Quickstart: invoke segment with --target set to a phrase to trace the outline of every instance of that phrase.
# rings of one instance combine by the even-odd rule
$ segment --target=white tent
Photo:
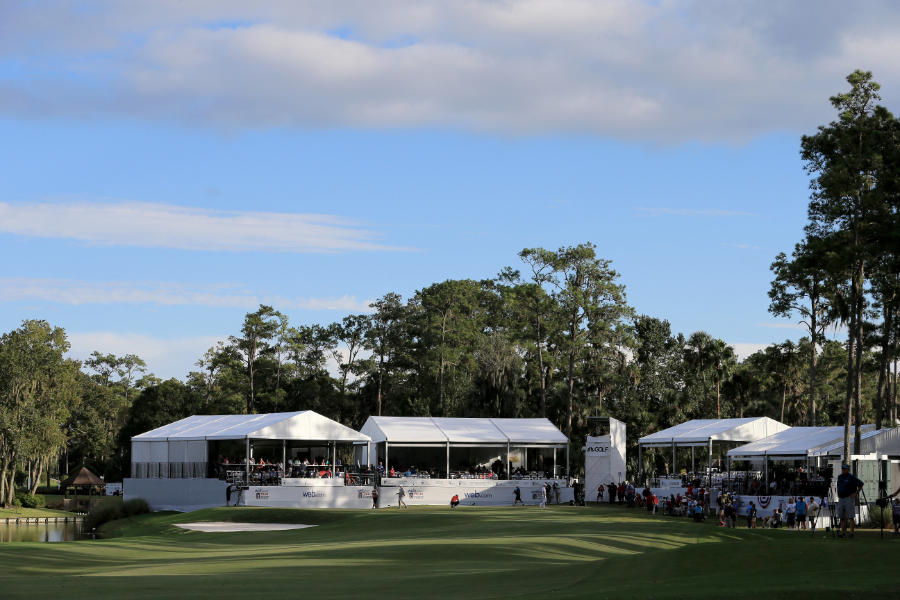
[[[726,455],[731,459],[749,459],[763,457],[769,457],[781,459],[805,459],[814,454],[816,449],[823,446],[830,446],[837,443],[843,446],[843,426],[821,426],[819,427],[793,427],[779,432],[767,437],[730,450]],[[861,429],[865,432],[874,427],[871,425],[863,425]],[[854,434],[851,428],[851,436]]]
[[[870,454],[896,456],[900,455],[900,427],[878,430],[872,429],[868,431],[863,430],[861,434],[861,443],[859,455],[866,455]],[[841,435],[841,439],[819,447],[809,453],[813,456],[832,457],[841,457],[843,453],[843,440]]]
[[[395,445],[427,443],[434,444],[505,444],[510,443],[518,445],[528,444],[566,446],[568,439],[547,418],[513,419],[424,417],[399,417],[371,416],[362,427],[361,432],[371,437],[373,443],[388,442]]]
[[[554,471],[556,460],[556,449],[566,448],[566,459],[568,472],[568,438],[546,418],[515,419],[495,418],[398,417],[380,416],[370,416],[362,428],[361,432],[371,437],[371,444],[384,444],[386,468],[388,467],[389,447],[447,447],[446,469],[449,474],[450,448],[454,446],[483,447],[505,447],[508,473],[511,448],[544,448],[553,449]],[[370,457],[374,455],[370,449]]]
[[[132,437],[132,477],[176,477],[201,478],[206,476],[207,470],[209,442],[229,440],[244,440],[249,457],[251,440],[271,440],[321,442],[333,445],[338,442],[360,444],[366,444],[371,440],[368,436],[312,411],[293,412],[246,415],[195,415]]]
[[[677,447],[691,447],[692,463],[695,447],[707,447],[708,468],[712,463],[712,448],[714,442],[749,442],[761,439],[790,427],[767,417],[749,417],[747,418],[715,419],[695,419],[640,438],[638,442],[639,464],[643,464],[642,459],[642,448],[671,448],[672,454],[673,472],[675,468],[675,453]]]

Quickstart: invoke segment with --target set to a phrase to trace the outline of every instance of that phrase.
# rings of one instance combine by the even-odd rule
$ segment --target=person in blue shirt
[[[855,499],[860,489],[863,487],[864,483],[849,472],[850,468],[848,463],[841,464],[841,475],[839,475],[836,482],[838,498],[838,508],[837,515],[841,520],[841,529],[838,537],[845,537],[848,525],[850,530],[849,537],[854,537],[855,525]]]
[[[806,522],[807,510],[808,506],[803,497],[798,497],[798,498],[795,504],[796,518],[799,529],[806,530]]]
[[[756,524],[757,510],[754,502],[751,500],[747,509],[747,522],[748,528],[755,528]]]

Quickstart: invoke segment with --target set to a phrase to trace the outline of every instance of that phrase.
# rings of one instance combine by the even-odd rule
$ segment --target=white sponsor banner
[[[565,480],[504,480],[500,481],[468,479],[453,480],[431,479],[412,480],[404,479],[407,483],[402,484],[405,494],[404,501],[410,505],[448,505],[454,495],[458,495],[461,504],[466,505],[502,506],[511,505],[515,499],[515,488],[519,487],[522,500],[527,504],[538,504],[540,500],[540,486],[549,482],[551,486],[556,483],[558,487],[561,503],[568,503],[574,499],[573,489],[565,486]],[[392,478],[387,485],[380,486],[379,507],[398,506],[400,484]],[[552,490],[547,503],[556,503],[556,495]]]
[[[243,503],[248,506],[261,506],[291,508],[351,508],[360,509],[372,507],[371,492],[372,488],[359,486],[251,486],[244,492]]]

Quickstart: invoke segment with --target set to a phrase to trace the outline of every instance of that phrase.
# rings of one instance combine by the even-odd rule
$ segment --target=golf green
[[[110,523],[102,530],[108,539],[55,544],[23,543],[0,544],[0,597],[94,597],[149,598],[178,596],[189,598],[359,598],[390,596],[402,598],[699,598],[804,598],[897,597],[900,543],[892,533],[859,532],[853,540],[800,531],[729,529],[615,507],[553,507],[549,508],[423,507],[369,511],[220,508],[184,514],[158,513]],[[205,533],[184,530],[173,525],[201,521],[304,523],[318,526],[288,531]]]

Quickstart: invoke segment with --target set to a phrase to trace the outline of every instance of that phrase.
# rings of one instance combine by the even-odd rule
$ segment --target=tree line
[[[131,436],[192,414],[260,413],[310,409],[358,429],[368,415],[547,417],[571,438],[576,471],[581,461],[579,440],[591,432],[588,416],[609,414],[628,426],[629,470],[668,471],[666,453],[645,457],[646,464],[638,466],[633,450],[638,437],[692,418],[769,416],[789,424],[845,424],[847,451],[851,423],[897,423],[898,280],[900,153],[898,120],[875,102],[878,88],[868,73],[856,72],[847,77],[852,89],[831,99],[839,118],[801,141],[802,154],[812,178],[808,225],[791,255],[779,254],[772,265],[771,313],[801,319],[809,336],[771,345],[739,362],[731,345],[704,332],[675,333],[665,318],[639,314],[629,305],[617,272],[590,242],[556,249],[526,248],[493,278],[449,280],[425,286],[406,299],[393,291],[372,302],[370,312],[349,315],[331,324],[292,324],[287,314],[265,304],[245,316],[234,334],[205,352],[185,379],[158,380],[139,357],[95,353],[85,362],[64,358],[69,346],[63,329],[35,319],[0,337],[0,503],[11,503],[18,477],[36,489],[43,474],[86,463],[113,481],[129,472]],[[832,326],[847,327],[847,342],[827,340],[824,333]]]

